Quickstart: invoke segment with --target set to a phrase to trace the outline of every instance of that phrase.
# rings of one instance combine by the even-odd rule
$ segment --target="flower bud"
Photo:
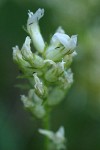
[[[30,108],[34,107],[34,103],[27,97],[25,95],[21,95],[21,100],[23,103],[25,107],[26,108]]]
[[[47,94],[47,89],[40,80],[37,75],[37,73],[34,73],[33,76],[34,76],[35,86],[34,84],[35,91],[38,96],[42,98],[46,98]]]
[[[24,58],[24,59],[28,61],[33,59],[33,56],[30,45],[31,41],[30,37],[28,35],[25,40],[25,42],[22,47],[21,51]]]
[[[45,79],[50,82],[55,82],[57,79],[57,67],[56,63],[51,60],[46,60],[43,62],[50,64],[48,65],[53,66],[49,69],[47,69],[47,71],[45,73]]]
[[[63,60],[62,58],[62,62],[57,63],[57,67],[58,71],[57,70],[58,74],[59,75],[64,72],[65,68],[64,65],[67,63],[63,61]]]
[[[61,86],[64,90],[67,89],[72,85],[73,81],[73,74],[71,70],[71,69],[66,70],[68,71],[64,71],[63,75],[59,77],[59,82],[60,88]]]
[[[22,51],[20,51],[18,46],[14,46],[16,47],[13,47],[13,60],[16,61],[14,62],[18,64],[20,68],[25,70],[26,69],[29,67],[31,67],[29,63],[23,59],[21,52]]]
[[[34,115],[38,118],[43,118],[45,116],[46,112],[43,106],[41,105],[36,105],[34,109]]]
[[[51,91],[47,100],[47,104],[50,106],[53,106],[58,104],[63,100],[66,93],[64,89],[62,87],[62,89],[58,87],[56,87],[52,90]]]
[[[30,89],[28,93],[28,96],[22,95],[21,96],[21,100],[23,103],[25,108],[29,110],[35,117],[39,118],[39,119],[44,117],[46,112],[45,111],[44,106],[42,106],[42,100],[37,96],[35,95],[37,94],[35,94],[33,89]]]
[[[27,36],[25,40],[25,42],[22,47],[21,51],[23,56],[26,61],[28,61],[33,68],[42,68],[44,64],[44,60],[39,56],[33,53],[32,53],[30,45],[31,41],[30,37]]]
[[[32,63],[34,68],[42,68],[44,66],[44,62],[43,58],[37,55],[38,54],[33,54],[33,58]]]

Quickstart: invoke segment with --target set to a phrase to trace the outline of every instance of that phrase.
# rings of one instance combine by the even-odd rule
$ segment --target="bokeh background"
[[[29,9],[34,12],[39,8],[45,8],[45,13],[44,17],[40,21],[41,30],[44,37],[45,41],[49,41],[51,36],[59,25],[63,27],[68,35],[78,34],[78,42],[77,51],[78,55],[74,60],[72,65],[72,69],[74,73],[74,83],[64,100],[60,105],[56,107],[52,113],[52,128],[55,132],[62,124],[65,128],[67,140],[67,146],[68,150],[100,150],[100,0],[0,0],[0,150],[38,150],[42,149],[43,143],[43,137],[38,134],[37,129],[42,126],[39,121],[33,120],[29,113],[24,110],[23,105],[20,100],[20,94],[24,94],[24,91],[19,89],[14,86],[21,82],[16,78],[19,73],[18,69],[12,60],[12,47],[17,44],[21,47],[27,34],[22,28],[23,25],[26,25],[27,17],[27,12]]]

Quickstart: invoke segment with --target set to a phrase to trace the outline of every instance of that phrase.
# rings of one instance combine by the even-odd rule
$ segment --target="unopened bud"
[[[34,86],[36,94],[41,97],[44,98],[47,96],[47,88],[43,85],[42,80],[41,82],[37,75],[37,73],[35,73],[33,74],[34,78],[35,84]]]

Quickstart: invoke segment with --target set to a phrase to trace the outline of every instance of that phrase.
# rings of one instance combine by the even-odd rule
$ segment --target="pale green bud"
[[[52,67],[46,71],[45,74],[45,79],[50,82],[55,82],[57,79],[57,66],[55,62],[51,60],[46,60],[44,61],[46,65],[47,64],[48,64]]]
[[[40,97],[45,98],[47,95],[47,88],[43,85],[42,80],[41,82],[37,75],[37,73],[35,73],[33,74],[34,78],[35,84],[34,86],[36,94]]]
[[[52,142],[53,145],[54,143],[55,149],[56,150],[60,150],[64,149],[62,150],[66,149],[65,142],[66,141],[64,133],[64,128],[62,127],[60,127],[58,131],[55,133],[52,131],[47,130],[43,129],[39,129],[39,133],[43,134],[44,135],[49,138]]]
[[[60,84],[59,82],[60,85],[64,90],[67,89],[72,85],[73,81],[73,74],[71,70],[71,69],[66,70],[68,71],[64,71],[63,75],[59,77]]]
[[[35,89],[30,89],[28,93],[28,97],[29,99],[33,99],[33,100],[36,105],[40,105],[44,102],[43,101],[40,97],[37,96],[34,90]]]
[[[46,113],[44,107],[43,105],[42,107],[42,99],[41,99],[35,94],[33,89],[30,89],[28,93],[28,96],[22,95],[21,96],[21,101],[23,102],[25,109],[26,107],[29,111],[30,109],[30,111],[35,117],[40,118],[44,117]]]
[[[23,56],[25,60],[28,60],[33,59],[33,56],[30,45],[31,41],[30,37],[28,36],[27,36],[21,50]]]
[[[33,61],[32,59],[33,67],[36,68],[42,68],[44,66],[44,62],[43,58],[42,58],[39,56],[35,54],[33,54]]]
[[[29,11],[28,15],[29,15],[27,23],[27,29],[32,39],[32,41],[36,49],[41,53],[43,53],[45,46],[45,44],[42,36],[40,32],[40,29],[38,24],[39,20],[43,17],[44,13],[44,9],[40,9],[40,8],[33,14],[34,13]]]
[[[34,89],[30,89],[28,93],[28,98],[30,99],[34,99]]]
[[[65,61],[63,62],[67,62],[65,64],[65,68],[69,68],[69,67],[71,64],[73,60],[73,57],[77,55],[76,51],[74,51],[74,52],[68,55],[66,54],[63,59]]]
[[[63,87],[62,89],[58,87],[54,87],[56,88],[53,88],[49,95],[48,100],[47,98],[47,103],[49,106],[53,106],[58,104],[63,100],[66,93],[66,91],[64,91]]]
[[[38,118],[43,118],[45,116],[46,112],[43,106],[41,105],[36,105],[34,109],[34,115]]]
[[[21,51],[20,51],[18,46],[16,46],[12,48],[13,50],[13,59],[16,63],[17,62],[23,59],[22,56]]]
[[[34,109],[32,111],[34,115],[38,118],[40,118],[44,117],[46,113],[43,105],[42,106],[43,100],[36,95],[33,89],[29,90],[29,91],[28,95],[29,99],[33,100],[34,104]]]
[[[45,60],[44,62],[49,64],[50,65],[50,69],[48,69],[45,73],[45,79],[50,82],[54,82],[58,80],[58,78],[64,71],[64,65],[65,63],[62,58],[62,62],[55,63],[54,61],[50,60]]]
[[[13,47],[13,60],[20,66],[18,67],[25,69],[23,68],[31,67],[29,63],[24,60],[22,56],[21,51],[20,51],[18,46],[14,46],[16,47]]]
[[[32,53],[30,45],[31,41],[30,37],[27,36],[25,40],[25,44],[24,42],[22,49],[21,50],[23,56],[25,60],[29,62],[32,67],[37,68],[42,68],[44,65],[44,61],[41,57],[37,55]]]
[[[42,105],[43,101],[44,100],[40,98],[35,92],[35,90],[33,95],[34,97],[34,103],[38,105]]]
[[[65,68],[64,65],[65,67],[66,62],[63,61],[63,58],[62,61],[62,62],[57,63],[57,67],[58,71],[57,70],[58,74],[59,75],[64,72]]]
[[[27,97],[25,95],[21,95],[21,100],[23,103],[25,107],[26,108],[30,108],[34,107],[34,103]]]
[[[73,82],[73,74],[71,70],[72,69],[68,69],[68,70],[64,72],[64,74],[66,81],[70,84],[74,83]]]
[[[17,61],[18,57],[17,59],[17,53],[19,53],[19,48],[20,47],[16,46],[12,48],[13,50],[13,59],[16,63]],[[22,56],[23,55],[19,56],[22,57]]]

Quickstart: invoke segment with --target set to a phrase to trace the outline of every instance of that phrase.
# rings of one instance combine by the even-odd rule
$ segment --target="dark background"
[[[74,73],[74,83],[70,90],[66,96],[64,101],[60,105],[56,107],[52,113],[52,128],[55,132],[62,124],[65,128],[67,140],[67,144],[68,150],[100,150],[100,0],[0,0],[0,150],[38,150],[42,149],[43,141],[43,137],[38,134],[37,129],[42,126],[39,121],[33,120],[29,113],[24,110],[23,105],[20,100],[20,95],[25,92],[15,87],[16,84],[23,82],[15,78],[19,73],[18,69],[13,62],[12,57],[12,47],[17,44],[21,47],[27,34],[22,28],[23,25],[26,25],[28,15],[27,14],[28,10],[35,12],[39,8],[45,8],[45,13],[44,17],[40,21],[41,30],[44,37],[45,41],[49,41],[51,36],[59,25],[63,27],[68,35],[78,34],[78,41],[77,52],[78,54],[74,60],[72,65],[72,69]]]

